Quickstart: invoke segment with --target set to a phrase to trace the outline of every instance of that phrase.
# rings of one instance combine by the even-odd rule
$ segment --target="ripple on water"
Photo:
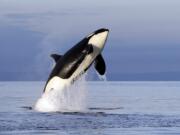
[[[42,113],[30,111],[31,112],[23,113],[11,113],[1,112],[0,115],[0,131],[13,131],[34,130],[62,130],[69,129],[67,130],[86,129],[93,129],[100,128],[98,129],[113,128],[127,128],[148,127],[180,127],[180,116],[155,115],[137,114],[109,114],[102,112],[64,112],[46,113]]]

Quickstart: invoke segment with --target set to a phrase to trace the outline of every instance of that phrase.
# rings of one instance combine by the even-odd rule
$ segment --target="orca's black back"
[[[78,67],[84,59],[87,54],[89,49],[88,44],[89,39],[88,38],[84,38],[83,40],[78,43],[78,44],[73,47],[67,52],[57,61],[56,65],[52,71],[50,75],[48,80],[52,78],[54,76],[58,76],[64,79],[68,79],[74,72]]]

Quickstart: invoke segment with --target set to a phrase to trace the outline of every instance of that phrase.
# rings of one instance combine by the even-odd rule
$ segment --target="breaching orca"
[[[63,55],[56,54],[52,54],[51,56],[54,60],[56,64],[53,69],[47,81],[44,89],[44,93],[46,93],[50,91],[57,90],[65,87],[67,84],[72,83],[76,80],[84,73],[88,70],[90,66],[94,63],[95,68],[100,75],[104,75],[106,70],[105,62],[101,54],[107,39],[109,31],[108,29],[103,28],[98,30],[97,30],[89,35],[83,39],[68,51]]]

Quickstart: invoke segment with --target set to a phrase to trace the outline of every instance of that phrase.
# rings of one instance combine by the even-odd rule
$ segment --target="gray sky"
[[[180,7],[180,0],[101,0],[95,1],[77,0],[73,3],[69,0],[64,1],[58,0],[0,0],[0,56],[0,80],[39,80],[46,79],[52,67],[52,61],[49,57],[50,54],[56,52],[62,54],[91,32],[102,27],[110,28],[110,33],[108,41],[103,52],[107,67],[107,76],[109,80],[180,80]],[[92,69],[89,75],[96,79],[94,70]]]

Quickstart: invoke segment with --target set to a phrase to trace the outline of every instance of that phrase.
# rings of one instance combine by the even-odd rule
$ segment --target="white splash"
[[[86,97],[87,93],[86,84],[85,75],[82,75],[73,85],[69,84],[67,87],[60,89],[62,90],[56,90],[50,91],[47,93],[43,93],[42,97],[39,99],[35,105],[34,109],[37,111],[44,112],[65,112],[80,111],[84,111],[87,109],[86,104]]]
[[[106,74],[102,75],[100,75],[100,74],[96,72],[98,76],[98,78],[102,81],[107,81],[107,79]]]

